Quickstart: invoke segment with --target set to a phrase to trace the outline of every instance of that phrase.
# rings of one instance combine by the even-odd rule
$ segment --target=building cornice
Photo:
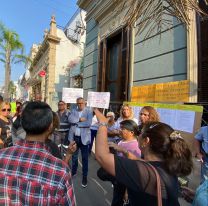
[[[98,6],[97,4],[96,7],[91,11],[93,14],[93,18],[97,21],[99,22],[103,17],[104,15],[105,17],[107,12],[108,14],[110,10],[111,12],[115,7],[114,1],[110,0],[107,0],[99,2]]]
[[[58,37],[50,34],[47,34],[46,39],[47,41],[52,42],[56,44],[60,43],[61,38]]]
[[[86,10],[90,3],[92,3],[92,0],[78,0],[77,3],[77,4],[81,9]]]
[[[101,0],[103,1],[97,0],[90,1],[88,0],[81,0],[76,3],[78,4],[80,8],[85,9],[87,12],[86,16],[86,20],[89,19],[93,18],[96,21],[100,23],[104,19],[108,16],[111,15],[109,16],[117,15],[117,13],[121,13],[120,9],[124,11],[126,8],[121,8],[121,5],[119,5],[115,4],[115,2],[111,0]]]

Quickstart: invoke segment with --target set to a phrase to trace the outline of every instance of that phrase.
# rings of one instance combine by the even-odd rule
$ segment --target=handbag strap
[[[162,199],[161,188],[161,184],[160,177],[157,171],[154,166],[153,166],[149,163],[147,163],[154,172],[156,177],[157,191],[157,198],[158,206],[162,206]]]

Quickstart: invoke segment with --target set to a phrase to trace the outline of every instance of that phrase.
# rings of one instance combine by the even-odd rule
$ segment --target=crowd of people
[[[203,190],[207,196],[208,174],[208,127],[202,127],[195,136],[196,156],[202,164],[201,175],[201,184],[195,192],[185,186],[180,188],[178,177],[188,176],[191,172],[193,167],[192,153],[182,135],[170,126],[161,122],[158,112],[151,106],[145,106],[139,111],[139,116],[135,117],[132,108],[127,104],[121,105],[120,117],[116,119],[115,111],[109,111],[105,114],[103,110],[95,108],[88,108],[83,97],[77,98],[76,107],[71,110],[67,110],[67,104],[61,99],[58,103],[56,112],[52,111],[51,107],[40,100],[23,103],[19,101],[16,102],[16,112],[11,114],[11,104],[7,102],[0,96],[0,172],[1,179],[0,190],[0,205],[77,205],[73,187],[73,179],[77,175],[79,150],[81,151],[82,169],[82,187],[86,189],[88,182],[88,161],[92,151],[93,144],[95,140],[95,157],[101,167],[97,170],[97,175],[101,180],[110,182],[113,186],[113,193],[112,206],[120,206],[127,205],[131,206],[178,205],[179,190],[184,198],[195,205],[208,205],[208,201],[204,200]]]

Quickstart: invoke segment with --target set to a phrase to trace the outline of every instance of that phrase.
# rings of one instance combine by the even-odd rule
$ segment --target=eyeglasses
[[[5,112],[6,111],[10,112],[12,110],[10,109],[3,109],[0,111]]]
[[[140,116],[145,115],[143,116],[148,116],[150,115],[146,113],[142,113],[141,111]]]
[[[63,106],[65,104],[58,104],[58,106]]]

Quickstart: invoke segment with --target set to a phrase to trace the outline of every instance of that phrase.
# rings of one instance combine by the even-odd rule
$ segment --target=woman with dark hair
[[[111,142],[108,143],[110,148],[113,148],[118,156],[135,160],[141,157],[141,151],[139,147],[137,139],[138,131],[138,125],[132,120],[125,120],[120,123],[120,135],[122,139],[118,144]],[[127,206],[128,200],[128,195],[126,191],[126,186],[122,184],[120,184],[116,181],[114,181],[113,199],[112,202],[111,206],[123,206],[125,202]]]
[[[115,176],[116,180],[127,187],[130,203],[133,206],[157,206],[157,179],[153,169],[150,165],[154,167],[159,174],[161,183],[161,193],[163,206],[175,206],[179,205],[178,198],[178,183],[177,176],[185,176],[190,174],[193,166],[191,152],[181,135],[172,129],[169,125],[158,122],[152,122],[145,124],[139,137],[139,143],[144,159],[134,160],[127,159],[114,155],[109,152],[107,140],[107,126],[106,128],[107,119],[96,108],[95,111],[96,115],[100,124],[97,137],[95,152],[97,160],[104,169],[113,176]]]
[[[13,117],[12,120],[13,121],[12,128],[12,138],[13,146],[18,140],[23,139],[25,139],[26,135],[26,134],[24,130],[21,125],[21,115],[23,106],[25,107],[27,103],[22,104],[21,102],[16,102],[16,112]]]
[[[52,155],[60,159],[62,159],[62,156],[58,146],[55,144],[54,139],[54,133],[56,129],[58,129],[60,124],[58,114],[57,116],[56,112],[52,111],[53,117],[53,127],[52,127],[50,136],[49,136],[47,140],[46,138],[46,143],[49,148],[50,151]]]
[[[53,126],[51,130],[51,133],[49,137],[45,142],[48,147],[51,154],[56,157],[60,159],[63,159],[66,164],[69,165],[69,160],[71,159],[72,155],[76,150],[76,143],[73,141],[69,144],[67,150],[65,152],[65,156],[62,156],[62,155],[59,148],[53,140],[54,139],[53,137],[56,130],[59,129],[60,125],[59,117],[58,116],[56,112],[52,111],[53,117]]]
[[[141,150],[139,149],[139,145],[137,140],[138,132],[138,125],[132,120],[125,120],[120,123],[120,135],[122,139],[118,144],[111,142],[108,143],[109,147],[113,147],[116,151],[118,156],[130,158],[128,159],[136,159],[141,156]]]
[[[19,116],[20,116],[22,108],[22,103],[18,101],[16,101],[16,111],[12,118],[13,123]]]

